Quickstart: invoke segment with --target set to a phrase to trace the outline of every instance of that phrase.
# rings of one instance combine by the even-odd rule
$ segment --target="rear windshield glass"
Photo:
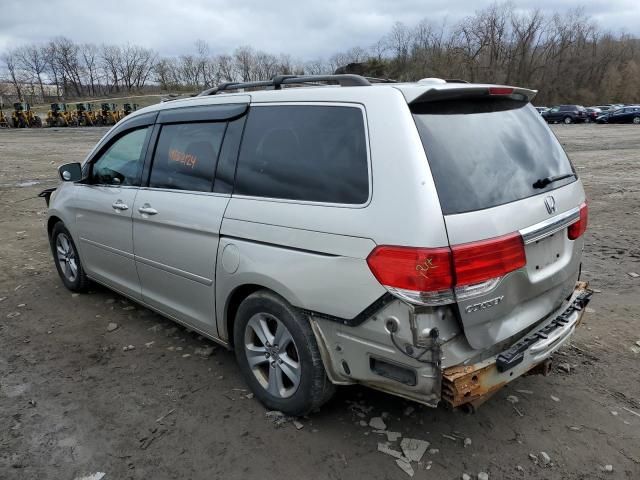
[[[535,108],[526,102],[502,99],[474,99],[427,102],[412,105],[411,109],[423,143],[434,179],[444,214],[453,214],[489,208],[539,194],[565,185],[575,181],[575,176],[552,183],[543,188],[534,188],[533,184],[540,179],[575,172],[561,146]]]

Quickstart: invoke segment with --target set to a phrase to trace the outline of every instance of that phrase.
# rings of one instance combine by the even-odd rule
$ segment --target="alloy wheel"
[[[78,275],[78,269],[76,253],[68,236],[61,232],[56,238],[56,252],[59,265],[66,279],[71,282],[75,282]]]
[[[250,369],[260,384],[268,393],[277,398],[288,398],[294,395],[300,384],[302,371],[298,349],[290,332],[281,320],[268,313],[257,313],[251,317],[246,326],[244,337],[244,350]]]

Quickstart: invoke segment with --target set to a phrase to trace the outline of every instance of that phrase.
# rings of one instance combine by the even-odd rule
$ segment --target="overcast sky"
[[[302,0],[67,0],[0,0],[0,54],[8,48],[24,43],[45,41],[56,35],[64,35],[77,42],[112,43],[131,43],[153,48],[163,55],[174,55],[195,51],[194,44],[197,39],[208,41],[213,53],[230,53],[239,45],[249,45],[273,54],[286,53],[305,60],[328,56],[355,46],[370,46],[389,30],[397,20],[412,25],[426,17],[437,23],[453,23],[494,2],[490,0],[316,0],[308,3]],[[640,0],[516,0],[512,3],[519,9],[538,7],[547,12],[561,12],[580,6],[603,28],[640,35]]]

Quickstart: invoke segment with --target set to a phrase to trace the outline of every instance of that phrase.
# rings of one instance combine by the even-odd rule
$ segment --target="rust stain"
[[[494,362],[488,365],[482,364],[449,367],[443,371],[441,399],[449,406],[455,408],[462,406],[468,406],[475,408],[489,398],[515,377],[500,381],[500,375]],[[546,359],[535,365],[531,365],[527,371],[519,373],[518,376],[526,374],[538,374],[549,375],[551,359]],[[578,281],[575,290],[580,291],[588,288],[588,283]],[[580,324],[584,311],[580,311],[576,325]]]
[[[498,374],[496,364],[492,364],[484,367],[470,366],[456,366],[445,369],[443,373],[442,394],[442,399],[450,406],[455,408],[468,403],[473,403],[477,406],[502,387],[507,382],[502,382],[495,384],[490,381]],[[477,402],[482,398],[482,402]]]

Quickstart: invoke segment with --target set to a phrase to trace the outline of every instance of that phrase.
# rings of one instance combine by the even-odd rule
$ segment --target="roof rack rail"
[[[468,81],[461,79],[446,79],[444,80],[448,83],[469,83]]]
[[[387,78],[367,77],[363,77],[371,83],[398,83],[398,81],[394,79]]]
[[[343,86],[371,86],[371,80],[359,75],[349,74],[334,74],[332,75],[278,75],[269,80],[250,82],[229,82],[223,83],[215,87],[207,89],[199,93],[198,96],[203,96],[214,95],[220,92],[224,91],[263,87],[267,88],[271,87],[276,90],[281,89],[282,85],[303,84],[315,84],[323,82],[333,82]],[[371,79],[375,83],[378,79]]]

